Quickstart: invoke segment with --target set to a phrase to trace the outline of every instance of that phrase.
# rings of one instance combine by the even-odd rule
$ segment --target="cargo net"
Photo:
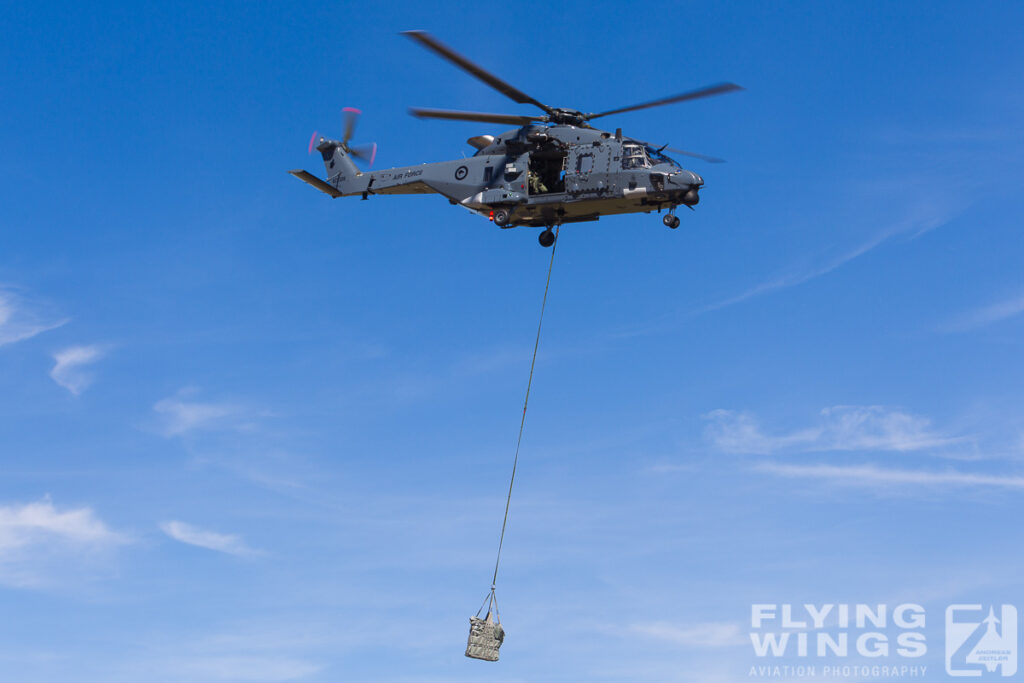
[[[483,604],[475,616],[470,618],[470,629],[465,656],[486,661],[499,661],[499,649],[503,643],[505,632],[500,622],[495,595],[493,589],[485,602],[487,606],[487,614],[482,620],[479,615],[483,610]]]

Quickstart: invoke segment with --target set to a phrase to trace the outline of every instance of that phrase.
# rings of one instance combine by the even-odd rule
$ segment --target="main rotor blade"
[[[665,98],[640,104],[593,114],[587,114],[585,118],[589,120],[600,117],[664,105],[722,94],[744,89],[733,83],[722,83],[696,90]]]
[[[665,147],[664,150],[678,155],[683,155],[699,159],[711,163],[725,163],[724,159],[713,157],[671,147]]]
[[[503,94],[518,103],[532,104],[551,114],[552,109],[495,76],[452,50],[424,31],[405,31],[404,34],[444,58]]]
[[[535,122],[543,121],[545,117],[496,114],[489,113],[434,109],[410,108],[410,114],[420,118],[427,118],[470,121],[515,125],[520,126]]]

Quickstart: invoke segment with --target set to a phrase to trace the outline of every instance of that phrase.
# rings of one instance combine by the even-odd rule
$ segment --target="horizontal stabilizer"
[[[292,170],[288,172],[294,176],[322,192],[329,195],[333,198],[337,198],[343,196],[342,192],[338,191],[337,189],[321,179],[304,170]]]

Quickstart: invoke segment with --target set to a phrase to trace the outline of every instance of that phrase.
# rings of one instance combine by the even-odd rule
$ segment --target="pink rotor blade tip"
[[[317,131],[314,131],[310,139],[309,145],[308,148],[308,154],[310,154],[311,155],[313,148],[317,135]]]

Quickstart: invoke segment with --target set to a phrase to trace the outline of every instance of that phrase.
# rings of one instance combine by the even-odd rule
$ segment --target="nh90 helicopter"
[[[404,34],[518,103],[535,105],[545,114],[529,116],[414,108],[409,111],[416,117],[515,125],[520,127],[497,135],[478,135],[467,140],[477,151],[472,158],[361,172],[352,158],[372,163],[377,146],[350,147],[358,110],[345,108],[345,129],[341,141],[313,135],[308,148],[320,151],[326,167],[326,182],[304,170],[294,170],[289,173],[332,197],[439,193],[449,200],[491,220],[502,229],[520,226],[544,227],[538,242],[547,248],[555,242],[552,228],[564,223],[596,220],[605,215],[668,210],[662,222],[673,229],[681,222],[674,212],[679,205],[696,206],[704,179],[663,154],[665,150],[714,162],[721,160],[689,152],[654,146],[622,135],[621,127],[613,133],[593,128],[588,122],[600,117],[716,95],[742,89],[733,83],[724,83],[644,103],[597,113],[550,107],[529,96],[469,61],[423,31],[409,31]]]

